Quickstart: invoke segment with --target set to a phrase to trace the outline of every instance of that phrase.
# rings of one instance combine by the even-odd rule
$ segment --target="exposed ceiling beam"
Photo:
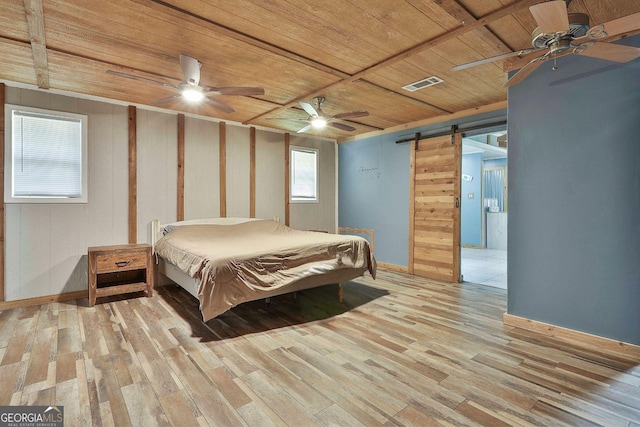
[[[36,76],[37,86],[42,89],[49,89],[49,74],[47,58],[46,47],[44,24],[44,17],[42,0],[24,0],[26,18],[28,26]]]

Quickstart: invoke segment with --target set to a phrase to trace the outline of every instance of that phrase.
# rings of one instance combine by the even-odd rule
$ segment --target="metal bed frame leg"
[[[343,290],[342,283],[338,283],[338,295],[339,303],[343,303]]]

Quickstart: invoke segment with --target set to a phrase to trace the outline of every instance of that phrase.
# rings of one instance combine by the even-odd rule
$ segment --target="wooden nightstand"
[[[152,297],[154,282],[153,259],[151,246],[147,244],[129,244],[123,245],[92,247],[88,248],[89,282],[89,307],[94,306],[97,297],[116,295],[133,292],[146,291],[148,297]]]

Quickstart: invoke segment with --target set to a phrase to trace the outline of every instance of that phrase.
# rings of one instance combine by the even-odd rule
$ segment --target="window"
[[[506,167],[498,167],[484,169],[485,189],[484,204],[485,210],[492,212],[505,212],[507,207],[506,199],[507,193],[505,175]]]
[[[290,152],[290,200],[295,203],[314,202],[318,202],[318,150],[310,148],[291,147]]]
[[[5,203],[87,203],[87,116],[83,115],[17,106],[5,105]]]

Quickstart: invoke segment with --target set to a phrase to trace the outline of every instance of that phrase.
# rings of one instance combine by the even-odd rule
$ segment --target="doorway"
[[[462,201],[461,218],[461,272],[462,281],[507,289],[507,246],[508,190],[507,137],[506,130],[470,136],[464,135],[462,142],[462,170],[461,197]]]

